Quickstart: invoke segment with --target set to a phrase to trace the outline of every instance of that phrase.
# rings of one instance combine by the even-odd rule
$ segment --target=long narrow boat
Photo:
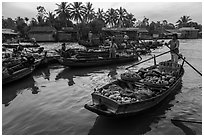
[[[40,45],[36,43],[36,44],[25,42],[27,43],[24,42],[22,43],[20,43],[20,45],[25,48],[33,48],[40,47]],[[8,48],[15,48],[19,46],[19,44],[19,43],[3,43],[2,46]]]
[[[92,103],[85,104],[85,108],[97,114],[112,117],[123,117],[137,114],[145,111],[155,106],[165,99],[168,95],[179,87],[180,87],[182,81],[182,77],[184,73],[183,64],[181,65],[178,64],[177,69],[169,67],[164,67],[158,71],[159,65],[155,65],[145,69],[142,69],[135,73],[131,76],[126,76],[124,72],[121,76],[121,78],[102,87],[92,93]],[[154,83],[156,79],[156,76],[161,76],[162,80],[164,79],[166,80]],[[151,70],[156,70],[154,73],[144,72],[144,70]],[[148,81],[151,76],[153,78]],[[161,80],[159,77],[157,81]],[[135,79],[141,79],[138,81]],[[136,77],[133,77],[134,74]],[[141,76],[140,78],[137,77]]]
[[[126,56],[121,56],[114,58],[110,58],[106,57],[106,58],[101,57],[95,58],[78,58],[80,59],[74,58],[65,58],[61,57],[59,60],[59,62],[63,65],[71,67],[86,67],[99,66],[110,65],[114,64],[125,63],[133,61],[138,61],[138,56],[134,55],[130,55]]]
[[[32,65],[31,66],[22,68],[22,69],[16,71],[9,75],[6,75],[2,76],[2,84],[4,85],[15,81],[21,79],[26,76],[32,73],[35,67]]]

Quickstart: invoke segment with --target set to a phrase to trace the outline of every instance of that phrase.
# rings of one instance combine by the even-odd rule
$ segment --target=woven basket
[[[162,72],[178,72],[180,69],[180,65],[169,61],[165,62],[160,62],[159,65],[159,70]]]

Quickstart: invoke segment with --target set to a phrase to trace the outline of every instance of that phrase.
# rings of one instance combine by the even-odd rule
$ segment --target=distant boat
[[[20,44],[23,48],[29,48],[40,47],[40,45],[36,43],[37,44],[35,44],[28,42],[24,42],[20,43]],[[15,48],[19,46],[19,44],[19,43],[3,43],[2,46],[8,48]]]

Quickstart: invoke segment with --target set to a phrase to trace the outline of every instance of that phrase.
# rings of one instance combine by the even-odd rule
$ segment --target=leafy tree
[[[111,27],[112,27],[116,26],[117,22],[117,13],[115,9],[112,8],[108,9],[108,10],[105,15],[105,23]]]
[[[25,17],[24,20],[25,20],[27,25],[28,25],[29,18]]]
[[[27,37],[26,34],[27,36],[28,27],[23,18],[19,17],[18,16],[15,20],[16,24],[16,29],[19,33],[20,31],[20,36],[23,37]]]
[[[117,17],[117,23],[119,27],[124,27],[124,22],[126,18],[127,13],[126,9],[125,9],[121,7],[118,9],[116,9]]]
[[[82,3],[83,2],[73,2],[75,3],[71,3],[70,6],[69,11],[70,9],[70,15],[71,19],[72,19],[77,22],[77,25],[78,23],[83,21],[84,13],[85,15],[84,11],[84,7]]]
[[[55,19],[56,21],[55,14],[53,12],[49,12],[46,18],[46,21],[49,26],[54,26],[55,24]]]
[[[60,24],[64,27],[68,27],[69,25],[69,19],[70,19],[69,6],[71,5],[66,2],[62,2],[59,4],[55,4],[59,7],[56,9],[55,10],[55,11],[58,16],[58,22],[62,22]]]
[[[127,13],[126,17],[123,23],[124,23],[124,27],[133,27],[135,23],[136,19],[135,17],[134,19],[134,15],[131,13]]]
[[[94,34],[98,34],[102,32],[102,28],[105,27],[105,22],[100,19],[97,19],[93,20],[90,24],[89,23],[90,29]]]
[[[46,24],[45,25],[45,20],[47,13],[44,7],[42,6],[38,6],[37,9],[38,12],[37,17],[38,25],[41,26],[45,26]]]
[[[148,28],[149,26],[149,19],[145,17],[144,18],[143,20],[138,22],[138,27],[143,28]]]
[[[86,23],[88,23],[94,19],[95,15],[94,11],[93,4],[89,2],[87,2],[84,8],[84,19]]]
[[[187,16],[185,15],[181,17],[180,18],[176,23],[177,23],[177,27],[179,28],[183,27],[187,27],[188,26],[188,22],[192,20],[190,17],[191,16]]]
[[[11,18],[4,19],[4,17],[2,17],[2,28],[14,29],[13,30],[16,28],[16,24],[15,21]]]
[[[104,9],[98,8],[98,11],[97,11],[95,16],[96,18],[101,20],[104,21],[105,21],[105,12],[102,10]]]

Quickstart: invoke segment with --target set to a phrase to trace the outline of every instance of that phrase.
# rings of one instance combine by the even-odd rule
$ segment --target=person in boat
[[[89,42],[92,43],[92,39],[93,33],[90,31],[89,30],[88,36]]]
[[[65,43],[62,43],[61,51],[64,51],[65,53],[66,49]]]
[[[127,46],[128,44],[129,37],[126,33],[126,31],[124,34],[124,44],[125,42]]]
[[[62,43],[60,53],[61,56],[64,56],[65,54],[66,48],[65,43]]]
[[[32,38],[31,41],[32,44],[34,45],[38,45],[35,38]]]
[[[116,43],[115,44],[115,40],[112,36],[110,43],[110,47],[109,51],[110,51],[109,57],[112,58],[116,58],[116,51],[118,47]]]
[[[20,43],[20,40],[18,40],[18,42],[17,51],[22,52],[23,51],[23,47]]]
[[[171,61],[177,64],[178,62],[178,55],[176,54],[179,54],[179,44],[178,35],[177,34],[173,34],[172,37],[172,41],[171,39],[168,43],[169,46],[170,44],[171,56]]]
[[[65,58],[71,58],[71,49],[66,50],[66,47],[64,42],[62,45],[61,52],[61,56]]]
[[[154,39],[152,44],[153,48],[156,48],[158,46],[158,42],[156,38]]]

